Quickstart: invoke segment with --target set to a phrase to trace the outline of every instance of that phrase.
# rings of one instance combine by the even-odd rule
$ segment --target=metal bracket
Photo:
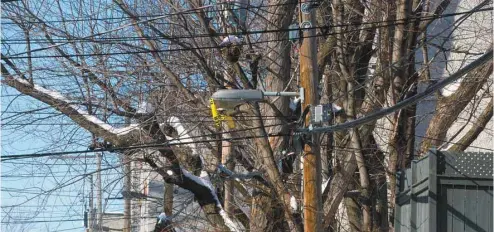
[[[301,104],[303,104],[305,99],[304,89],[305,88],[301,87],[299,89],[299,96]]]

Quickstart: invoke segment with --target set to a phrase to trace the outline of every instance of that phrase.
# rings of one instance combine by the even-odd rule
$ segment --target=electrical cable
[[[276,29],[270,30],[248,31],[225,33],[218,32],[213,35],[209,34],[195,34],[184,36],[170,36],[169,38],[165,38],[158,36],[135,36],[131,37],[127,36],[111,37],[104,37],[97,40],[90,38],[82,37],[84,38],[66,39],[51,39],[55,42],[103,42],[107,40],[124,41],[129,41],[153,39],[161,39],[174,40],[190,38],[211,37],[217,37],[231,35],[241,35],[256,34],[271,33],[284,32],[297,31],[301,29],[296,28],[294,29]],[[325,26],[311,27],[308,29],[326,29],[338,27],[358,26],[382,23],[390,23],[383,26],[391,26],[406,23],[403,21],[412,20],[424,20],[437,19],[473,13],[488,11],[492,11],[492,7],[489,8],[485,8],[468,11],[445,14],[436,16],[436,15],[417,16],[408,18],[403,20],[393,20],[371,21],[356,23],[350,23]],[[3,42],[23,42],[23,39],[4,39]],[[30,39],[30,42],[37,43],[47,41],[47,39]],[[366,30],[374,28],[374,27],[358,29],[360,30]]]
[[[479,5],[469,12],[473,12],[472,13],[478,10],[481,10],[481,7],[483,7],[482,3],[481,5]],[[359,90],[357,89],[362,88],[365,86],[365,82],[361,84],[360,85],[355,87],[355,90]],[[389,65],[391,66],[394,64]],[[366,82],[368,81],[367,79]],[[436,36],[438,36],[437,34]],[[412,50],[411,52],[413,52]]]
[[[216,142],[223,141],[234,141],[247,139],[258,138],[262,138],[265,136],[243,136],[241,137],[236,137],[225,139],[216,139],[204,140],[188,142],[173,142],[181,139],[179,138],[168,141],[162,144],[148,144],[132,146],[124,147],[103,148],[99,148],[92,150],[69,151],[61,152],[39,153],[26,154],[12,155],[4,155],[0,157],[1,161],[18,160],[16,159],[32,158],[54,156],[73,154],[87,153],[109,151],[122,151],[135,149],[142,148],[151,148],[162,147],[159,149],[171,149],[164,146],[178,145],[182,145],[202,143]],[[254,127],[252,128],[243,129],[227,131],[211,134],[208,136],[216,136],[222,134],[233,133],[243,131],[254,130],[262,127]],[[276,134],[272,134],[267,137],[277,137],[286,136],[288,135]],[[209,135],[202,135],[200,136],[192,136],[188,139],[206,137]],[[263,128],[283,125],[285,124],[276,124],[274,125],[267,125]]]
[[[72,54],[67,56],[72,57],[101,56],[102,55],[117,55],[134,54],[154,52],[161,52],[184,51],[194,50],[215,49],[219,48],[219,46],[203,46],[205,47],[186,48],[166,49],[162,49],[127,52],[118,52],[102,54],[103,53],[83,54]],[[328,33],[312,36],[301,36],[300,39],[313,37],[317,37],[340,34],[384,27],[388,27],[392,25],[405,24],[407,20],[411,20],[410,18],[403,20],[396,20],[399,21],[404,21],[399,23],[374,26],[336,33]],[[10,59],[41,58],[56,58],[65,57],[65,56],[55,55],[31,56],[19,56],[29,53],[27,52],[21,52],[7,57]],[[239,35],[267,33],[297,31],[300,29],[278,29],[276,30],[248,31],[236,33]],[[469,14],[482,11],[492,10],[494,8],[488,8],[484,9],[479,9],[472,11],[450,14],[443,16],[426,16],[432,19],[443,17],[449,17],[462,14]],[[63,43],[54,45],[43,48],[35,49],[31,50],[30,53],[51,49],[71,43],[72,42],[65,42]],[[312,27],[308,29],[327,29],[337,27],[343,27],[350,26],[353,24],[348,24],[346,25],[336,25]],[[88,39],[120,29],[121,27],[81,38],[79,39]],[[187,38],[210,37],[212,36],[209,34],[201,34],[184,37],[178,37],[175,39]],[[271,40],[253,42],[250,44],[256,44],[289,40],[287,39],[277,39]],[[365,22],[358,24],[354,24],[354,26],[378,23],[376,22]],[[223,35],[235,35],[235,33],[226,33]],[[163,39],[172,40],[176,38],[169,37],[171,38],[161,38]],[[150,21],[149,20],[139,21],[138,23]],[[133,24],[129,26],[135,25]]]
[[[88,21],[113,20],[119,20],[132,19],[135,17],[127,16],[123,16],[121,17],[95,18],[80,18],[61,20],[49,20],[41,22],[37,21],[33,21],[23,20],[22,23],[36,24],[55,23],[76,22],[83,21],[81,22]],[[294,3],[288,2],[290,3],[283,3],[264,5],[251,5],[244,7],[239,7],[234,10],[244,10],[259,9],[272,7],[279,6],[293,5],[298,3]],[[168,15],[168,16],[172,16],[176,15],[172,13],[170,14],[159,14],[139,15],[135,15],[136,18],[145,18],[160,17]],[[3,25],[16,25],[16,23],[12,22],[2,22]],[[195,14],[198,12],[185,12],[178,15],[182,15]],[[207,13],[214,12],[222,12],[225,10],[207,10]],[[222,5],[228,3],[217,3],[217,5]],[[310,2],[320,2],[318,1],[307,1]]]
[[[83,218],[79,219],[73,219],[55,220],[34,220],[22,221],[18,221],[6,222],[2,221],[1,224],[24,224],[37,223],[41,223],[58,222],[72,222],[79,221],[79,222],[83,221]]]
[[[202,47],[184,48],[162,49],[157,49],[151,50],[147,49],[139,51],[112,52],[110,53],[97,53],[75,54],[67,54],[66,56],[60,55],[48,55],[26,56],[18,56],[26,53],[24,52],[9,56],[5,55],[5,57],[12,60],[19,59],[25,59],[29,58],[33,59],[50,58],[78,57],[108,56],[115,55],[145,54],[147,53],[156,52],[162,53],[167,52],[189,51],[196,50],[208,50],[222,48],[219,46],[200,46]],[[281,39],[276,39],[259,41],[249,43],[254,45],[275,42],[289,41],[290,39],[285,38]],[[379,26],[373,26],[372,28],[358,29],[342,32],[343,33],[356,32],[362,30],[366,30],[374,28],[387,27],[391,25],[381,25]],[[330,35],[335,35],[339,33],[328,33],[312,36],[301,36],[300,39],[312,37],[322,37]],[[37,49],[30,51],[33,52],[41,51],[53,48],[58,46],[54,45],[43,48]],[[257,31],[259,32],[254,33],[273,33],[271,32]],[[57,45],[63,45],[68,44],[71,42],[66,42]],[[209,37],[209,34],[203,34],[202,36]],[[278,32],[278,30],[273,30],[273,32]],[[324,28],[322,27],[312,27],[315,28]],[[295,30],[293,29],[286,29],[289,30]]]
[[[116,31],[132,26],[142,23],[147,23],[153,21],[170,16],[174,15],[178,15],[183,13],[188,12],[205,9],[213,6],[209,5],[208,6],[204,6],[191,9],[189,9],[175,13],[173,13],[149,19],[131,23],[123,25],[119,27],[113,29],[98,33],[89,36],[81,37],[84,39],[90,38],[98,36]],[[26,52],[19,53],[12,56],[24,55],[22,54],[27,54],[30,52],[35,52],[55,48],[69,43],[61,43],[63,44],[59,44],[50,46],[44,48],[36,49]]]
[[[343,130],[356,127],[366,123],[372,122],[387,115],[391,113],[409,106],[423,99],[428,96],[452,83],[456,80],[460,78],[464,75],[488,61],[493,58],[493,52],[492,48],[479,58],[474,61],[463,68],[459,70],[450,76],[432,85],[423,92],[419,93],[400,102],[390,107],[380,110],[376,112],[360,118],[350,121],[331,126],[314,128],[300,129],[294,130],[299,133],[312,133],[327,132]]]
[[[57,156],[71,154],[75,154],[96,152],[111,151],[109,152],[130,150],[142,148],[149,148],[168,149],[172,148],[165,148],[165,146],[181,145],[212,142],[229,141],[239,141],[247,139],[263,138],[266,136],[245,136],[241,137],[236,137],[225,139],[214,139],[198,141],[191,142],[169,143],[160,144],[138,145],[125,147],[103,148],[96,149],[92,150],[68,151],[64,152],[40,153],[27,154],[13,155],[4,155],[0,157],[2,162],[11,160],[15,160],[29,158],[36,158],[52,156]],[[268,137],[278,137],[289,136],[289,134],[269,134]]]

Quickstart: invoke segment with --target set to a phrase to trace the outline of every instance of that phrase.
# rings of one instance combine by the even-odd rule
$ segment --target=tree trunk
[[[173,211],[174,185],[169,183],[165,183],[164,188],[164,200],[163,209],[166,215],[169,216],[173,215]]]
[[[235,180],[225,180],[224,187],[224,209],[227,214],[231,216],[235,215],[234,214],[234,203],[235,205],[234,198],[235,200],[234,193],[234,188],[233,181]],[[235,162],[234,160],[235,156],[233,153],[234,151],[233,146],[233,142],[223,141],[222,144],[222,164],[229,170],[234,171],[235,166]],[[229,134],[224,134],[224,136],[229,136]]]
[[[352,197],[349,196],[344,198],[344,204],[346,208],[347,213],[348,223],[351,229],[351,231],[359,232],[363,231],[362,228],[362,218],[360,217],[361,213],[360,214],[361,211],[359,205],[358,205],[356,200]]]
[[[455,93],[447,97],[441,97],[438,102],[436,107],[436,111],[431,121],[421,145],[419,155],[426,154],[432,146],[439,146],[445,139],[448,130],[462,111],[470,102],[487,80],[492,73],[493,67],[493,62],[488,62],[466,75]]]
[[[458,152],[465,151],[478,136],[486,127],[486,126],[490,120],[491,121],[493,114],[493,100],[491,99],[484,110],[479,117],[478,117],[476,122],[472,123],[472,126],[462,138],[456,143],[449,148],[448,151],[454,151]]]
[[[371,223],[372,218],[371,214],[370,193],[370,182],[365,160],[362,151],[362,147],[357,127],[352,129],[351,136],[351,140],[352,146],[355,152],[356,162],[357,162],[357,166],[359,173],[360,184],[361,190],[360,199],[362,199],[362,231],[371,232]]]

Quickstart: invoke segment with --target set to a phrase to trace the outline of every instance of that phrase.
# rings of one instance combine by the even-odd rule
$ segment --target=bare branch
[[[493,113],[493,100],[491,99],[482,113],[479,117],[476,122],[474,122],[472,126],[466,133],[458,142],[453,144],[449,149],[446,150],[450,151],[465,151],[475,140],[479,135],[485,128],[488,122],[492,119]]]

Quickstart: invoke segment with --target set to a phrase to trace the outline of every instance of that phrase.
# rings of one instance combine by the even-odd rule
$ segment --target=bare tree
[[[293,133],[304,110],[289,107],[296,101],[285,98],[276,98],[241,106],[233,115],[236,128],[217,128],[210,115],[209,96],[218,89],[260,89],[272,91],[296,90],[298,85],[298,43],[290,38],[300,7],[296,1],[283,0],[257,1],[236,5],[229,1],[111,1],[68,2],[53,0],[51,6],[23,1],[6,3],[1,15],[7,22],[2,37],[2,82],[24,98],[37,100],[24,107],[13,97],[3,109],[4,130],[25,130],[42,121],[60,126],[67,122],[73,129],[69,137],[66,126],[59,128],[62,133],[45,148],[52,150],[69,150],[77,145],[127,154],[123,160],[143,163],[163,178],[168,190],[174,186],[190,191],[201,212],[180,212],[204,217],[213,231],[303,231],[300,201],[302,196],[300,159],[297,144],[306,140]],[[458,1],[420,1],[416,0],[384,1],[335,0],[318,2],[309,6],[318,12],[318,57],[321,102],[337,104],[344,110],[333,118],[335,124],[351,121],[397,103],[420,92],[421,84],[445,77],[434,75],[438,69],[454,72],[493,46],[490,40],[491,22],[475,16],[492,14],[484,10],[490,0],[467,6],[468,11],[455,14]],[[486,63],[461,79],[452,95],[437,94],[436,109],[421,141],[417,146],[416,118],[422,113],[413,105],[373,122],[345,130],[325,133],[324,178],[327,182],[323,190],[324,230],[335,230],[339,220],[338,209],[344,205],[352,230],[372,231],[393,229],[397,171],[409,166],[412,159],[425,154],[432,146],[461,151],[467,149],[485,129],[492,117],[492,100],[488,105],[482,97],[491,89],[492,63]],[[221,41],[231,34],[243,39],[238,62],[222,55]],[[453,41],[464,39],[472,34],[462,26],[478,23],[474,33],[477,38],[466,51]],[[452,125],[465,113],[470,116],[467,124],[450,137]],[[175,199],[169,190],[164,196],[163,209],[170,215]],[[445,19],[455,16],[442,31],[434,31]],[[51,112],[52,117],[40,117],[45,110]],[[232,143],[221,143],[226,138]],[[51,134],[40,130],[35,133]]]

